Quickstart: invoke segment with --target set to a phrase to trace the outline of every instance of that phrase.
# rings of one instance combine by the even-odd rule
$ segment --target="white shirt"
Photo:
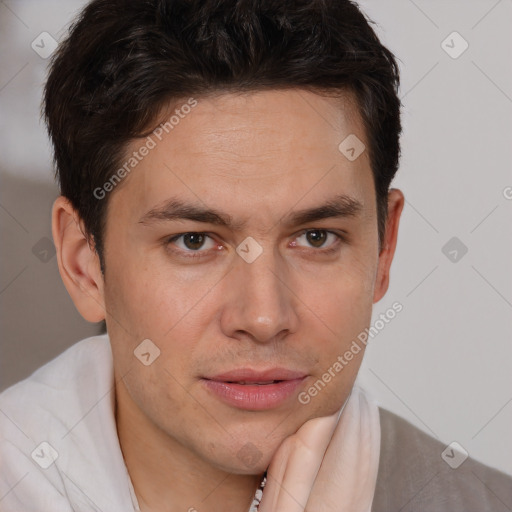
[[[51,511],[56,512],[130,512],[140,510],[122,454],[117,434],[114,410],[114,380],[112,356],[108,334],[82,340],[36,371],[28,378],[0,393],[0,511],[7,512]]]

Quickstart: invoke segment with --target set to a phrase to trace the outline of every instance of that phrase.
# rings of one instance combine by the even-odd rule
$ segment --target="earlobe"
[[[377,302],[386,294],[389,284],[389,277],[391,264],[393,259],[397,243],[399,223],[405,200],[403,193],[398,189],[390,189],[388,196],[388,216],[386,224],[386,231],[379,256],[379,260],[377,274],[374,291],[373,303]]]
[[[52,210],[52,233],[56,249],[59,272],[66,288],[80,314],[89,322],[99,322],[105,318],[103,278],[100,268],[98,255],[87,239],[83,227],[83,223],[68,199],[60,195],[54,202]]]

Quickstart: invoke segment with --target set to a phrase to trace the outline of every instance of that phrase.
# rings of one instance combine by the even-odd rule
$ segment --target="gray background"
[[[360,2],[363,9],[378,24],[377,33],[401,61],[404,134],[402,164],[395,183],[407,196],[388,296],[374,306],[374,320],[397,300],[404,309],[371,340],[359,378],[380,403],[446,444],[457,440],[472,457],[512,474],[512,391],[511,379],[512,285],[512,193],[511,152],[512,105],[511,38],[512,0],[445,1],[407,0],[367,0]],[[41,90],[47,62],[30,47],[44,30],[59,41],[72,17],[85,2],[74,0],[8,0],[0,2],[0,77],[1,171],[0,216],[2,262],[0,272],[1,345],[0,390],[24,377],[76,341],[99,332],[99,327],[82,320],[61,282],[56,260],[50,251],[41,259],[51,237],[50,216],[52,201],[59,195],[53,180],[49,144],[39,116]],[[455,59],[448,54],[461,50],[462,39],[449,35],[455,31],[469,43],[468,49]],[[441,250],[452,237],[458,237],[457,255]],[[461,243],[468,249],[462,257]]]

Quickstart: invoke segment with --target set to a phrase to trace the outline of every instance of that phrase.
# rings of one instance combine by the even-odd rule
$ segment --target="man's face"
[[[151,135],[156,144],[110,196],[105,237],[105,274],[104,297],[108,330],[112,342],[119,405],[212,465],[237,474],[263,472],[280,443],[311,418],[335,413],[349,395],[364,353],[363,349],[306,403],[299,399],[349,348],[359,333],[369,326],[379,260],[375,193],[367,150],[352,162],[337,147],[351,133],[367,144],[361,121],[350,101],[323,98],[300,89],[203,98],[168,134]],[[235,403],[240,383],[227,400],[211,389],[206,378],[242,368],[261,371],[280,367],[305,375],[284,398],[274,402],[267,391],[265,399]],[[147,214],[152,210],[163,208],[171,198],[204,210],[213,210],[232,220],[233,225],[176,218]],[[293,222],[293,214],[339,200],[342,195],[361,206],[339,216]],[[133,353],[145,339],[152,340],[142,359],[154,362],[144,365]],[[143,139],[132,142],[127,158],[147,141]],[[196,233],[170,241],[173,236]]]

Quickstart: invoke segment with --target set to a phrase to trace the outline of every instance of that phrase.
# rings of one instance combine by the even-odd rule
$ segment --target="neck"
[[[213,466],[153,424],[131,400],[121,378],[116,387],[115,397],[116,401],[115,413],[118,435],[124,459],[142,512],[200,512],[206,510],[210,512],[248,512],[254,496],[263,475],[240,475],[227,472]]]

